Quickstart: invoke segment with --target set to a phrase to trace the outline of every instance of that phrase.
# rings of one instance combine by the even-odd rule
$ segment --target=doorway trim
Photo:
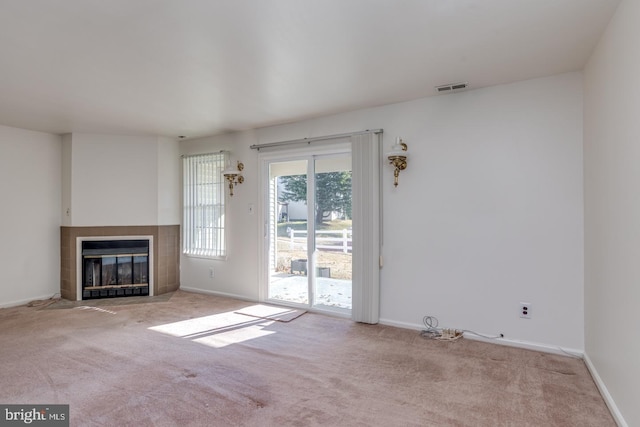
[[[382,165],[381,147],[383,129],[379,129],[372,131],[367,131],[313,138],[307,138],[276,143],[256,145],[250,147],[259,150],[258,158],[261,189],[265,188],[265,178],[269,172],[265,170],[265,158],[278,158],[285,154],[310,154],[305,148],[312,142],[323,142],[322,147],[317,147],[318,153],[322,153],[324,147],[330,148],[335,141],[349,144],[352,157],[353,208],[353,219],[358,226],[353,235],[352,305],[351,316],[354,321],[373,324],[378,323],[380,311],[380,270],[382,266],[382,249],[383,235],[381,179]],[[259,292],[260,301],[265,301],[267,297],[265,240],[268,236],[268,228],[264,221],[268,205],[263,197],[260,204],[260,226],[263,236],[259,258],[260,265]]]

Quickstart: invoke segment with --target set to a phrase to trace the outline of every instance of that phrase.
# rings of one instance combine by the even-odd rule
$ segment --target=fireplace
[[[177,290],[180,285],[180,225],[160,225],[153,226],[62,226],[60,237],[61,250],[60,291],[62,297],[71,301],[92,298],[111,298],[121,296],[137,295],[138,289],[141,295],[157,296]],[[83,246],[83,242],[103,242],[116,241],[117,246],[123,241],[134,241],[129,246],[118,250],[107,247],[107,253],[97,252],[104,249],[101,245]],[[142,256],[145,252],[144,246],[140,247],[136,241],[145,241],[148,255],[146,275]],[[84,291],[94,291],[86,297]],[[88,258],[88,256],[100,257],[100,263],[97,258]],[[97,286],[101,289],[85,289]],[[131,255],[129,264],[126,255]],[[95,291],[102,291],[98,297]],[[83,250],[87,258],[83,259]],[[106,276],[103,281],[103,272]],[[119,259],[113,260],[114,256]]]
[[[89,299],[149,295],[150,272],[149,267],[149,240],[144,238],[139,240],[81,240],[82,274],[82,299]]]

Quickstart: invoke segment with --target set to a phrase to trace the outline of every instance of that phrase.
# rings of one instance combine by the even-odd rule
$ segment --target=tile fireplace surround
[[[153,236],[153,266],[153,295],[158,295],[177,290],[179,286],[180,240],[180,225],[165,225],[163,226],[116,226],[94,227],[61,227],[60,241],[61,247],[61,262],[60,293],[62,298],[73,301],[78,300],[76,275],[77,263],[77,248],[76,241],[78,237],[98,237],[115,236],[119,237],[130,236]]]

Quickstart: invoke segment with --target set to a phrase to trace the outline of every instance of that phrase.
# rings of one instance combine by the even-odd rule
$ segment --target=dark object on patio
[[[291,259],[291,274],[299,273],[302,275],[307,275],[307,259]],[[316,277],[324,277],[328,278],[332,276],[330,276],[330,267],[316,267]]]
[[[292,259],[291,262],[291,273],[294,274],[297,272],[303,275],[307,275],[307,260],[305,259]]]
[[[330,278],[330,268],[328,267],[317,267],[316,270],[316,277],[323,277]]]

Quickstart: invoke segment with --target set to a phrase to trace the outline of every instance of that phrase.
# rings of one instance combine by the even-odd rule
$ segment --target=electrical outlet
[[[209,269],[209,278],[214,278],[215,274],[214,273],[214,269],[215,268],[211,267]]]
[[[531,308],[532,310],[531,304],[524,302],[520,302],[520,307],[519,314],[521,318],[530,319],[531,319]]]

